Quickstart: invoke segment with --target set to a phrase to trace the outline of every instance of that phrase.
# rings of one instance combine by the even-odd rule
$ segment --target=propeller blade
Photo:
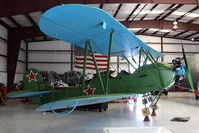
[[[182,42],[181,43],[182,49],[184,61],[185,61],[186,69],[187,75],[191,89],[192,89],[194,95],[195,97],[195,91],[193,83],[191,74],[188,62],[186,56]]]

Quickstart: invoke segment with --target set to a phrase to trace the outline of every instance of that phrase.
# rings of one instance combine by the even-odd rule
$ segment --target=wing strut
[[[110,62],[110,58],[112,50],[113,39],[113,35],[114,31],[113,29],[110,35],[109,49],[108,54],[107,68],[106,82],[106,94],[108,92],[109,82],[109,74]]]
[[[152,63],[152,64],[156,67],[155,61],[151,54],[149,52],[149,55],[146,53],[144,49],[142,49],[142,50],[147,57]],[[150,58],[149,56],[150,54]]]
[[[142,48],[140,48],[139,53],[139,65],[138,69],[140,69],[141,63],[142,52]]]
[[[82,85],[82,90],[84,90],[85,88],[85,78],[86,64],[87,57],[88,49],[88,41],[86,41],[84,54],[84,58],[83,71]],[[84,91],[80,91],[82,92]]]
[[[136,70],[135,66],[129,61],[127,57],[123,54],[123,56],[132,67]]]
[[[95,66],[96,72],[100,81],[101,88],[103,89],[104,93],[105,93],[104,85],[99,71],[95,57],[94,52],[92,48],[92,46],[90,40],[88,40],[88,44],[92,55],[93,61]]]

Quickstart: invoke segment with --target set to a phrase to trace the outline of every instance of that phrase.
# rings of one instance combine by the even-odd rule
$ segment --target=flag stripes
[[[75,46],[74,52],[75,54],[75,66],[76,68],[83,69],[84,59],[84,49],[80,47]],[[100,71],[105,70],[107,70],[107,56],[101,55],[103,54],[94,53],[98,68]],[[88,69],[95,70],[95,65],[92,57],[91,52],[88,51],[88,53],[86,63],[86,69]]]

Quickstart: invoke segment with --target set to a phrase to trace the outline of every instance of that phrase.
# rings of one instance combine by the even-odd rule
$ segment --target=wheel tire
[[[195,92],[196,96],[195,97],[197,101],[199,98],[198,94],[199,90],[199,82],[198,80],[197,86],[197,90],[195,90]]]
[[[167,95],[168,95],[168,91],[166,90],[164,94]]]
[[[199,98],[197,94],[196,94],[195,98],[196,98],[197,101],[198,99]]]

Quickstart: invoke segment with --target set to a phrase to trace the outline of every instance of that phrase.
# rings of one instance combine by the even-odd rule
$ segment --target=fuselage
[[[158,61],[155,65],[153,64],[146,65],[141,67],[137,69],[134,73],[130,74],[124,71],[120,73],[115,77],[109,77],[109,82],[108,89],[103,90],[100,83],[99,78],[96,77],[86,82],[86,87],[84,91],[81,85],[76,87],[70,87],[63,89],[54,89],[52,94],[46,95],[40,97],[42,104],[45,103],[50,102],[49,100],[53,101],[65,98],[73,99],[83,97],[95,97],[107,95],[111,95],[138,94],[145,94],[145,93],[157,90],[166,88],[173,84],[175,80],[175,74],[170,65],[163,63],[158,63]],[[88,94],[85,90],[89,90],[88,86],[90,86],[90,89],[94,89],[91,94]],[[106,74],[102,76],[102,80],[104,85],[106,82]]]

